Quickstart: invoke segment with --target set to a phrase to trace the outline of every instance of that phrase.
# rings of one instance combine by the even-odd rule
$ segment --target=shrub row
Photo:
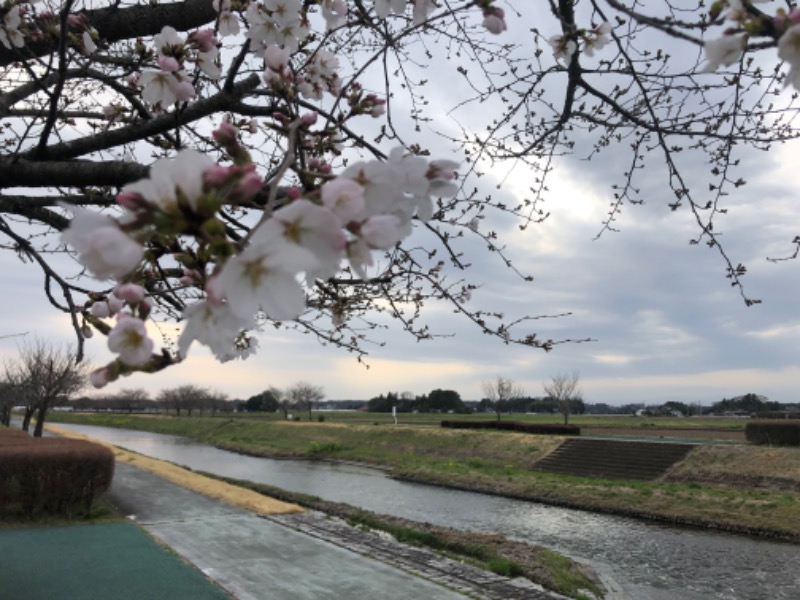
[[[557,435],[580,435],[580,427],[573,425],[550,424],[540,423],[527,423],[512,421],[441,421],[441,427],[464,429],[489,429],[513,431],[532,434]]]
[[[110,487],[114,471],[114,456],[110,449],[88,441],[56,438],[33,438],[11,434],[4,430],[0,436],[0,517],[21,515],[28,518],[42,515],[75,516],[90,511],[95,498]]]
[[[746,440],[752,443],[785,446],[800,446],[800,420],[795,420],[791,421],[785,420],[783,421],[755,421],[747,423],[745,430]]]

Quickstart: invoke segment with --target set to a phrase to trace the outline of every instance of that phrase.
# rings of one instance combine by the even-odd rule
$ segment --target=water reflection
[[[243,456],[198,444],[179,437],[116,429],[74,425],[69,428],[129,449],[196,469],[236,478],[245,479],[363,507],[374,511],[461,529],[500,533],[508,537],[546,546],[589,564],[618,584],[622,596],[638,600],[705,600],[710,598],[729,600],[798,599],[800,595],[800,548],[794,545],[721,534],[674,528],[630,519],[589,513],[467,492],[463,492],[392,480],[378,470],[351,465],[291,460],[274,460]]]

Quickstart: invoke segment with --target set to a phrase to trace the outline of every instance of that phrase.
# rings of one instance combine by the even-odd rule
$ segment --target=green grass
[[[103,498],[93,501],[91,509],[87,512],[82,512],[71,518],[61,516],[41,515],[34,517],[28,518],[17,515],[8,516],[0,519],[0,529],[6,528],[33,527],[53,527],[89,523],[93,524],[118,522],[124,520]]]

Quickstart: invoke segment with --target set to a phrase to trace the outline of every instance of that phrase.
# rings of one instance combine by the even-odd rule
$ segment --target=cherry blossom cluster
[[[747,9],[749,5],[762,3],[767,0],[720,0],[711,7],[711,18],[715,19],[721,16],[723,20],[732,24],[720,38],[707,41],[704,46],[707,61],[704,71],[713,72],[721,66],[730,66],[739,62],[746,49],[750,38],[758,36],[771,36],[777,39],[778,57],[789,65],[790,69],[784,84],[800,90],[800,10],[796,8],[787,11],[782,8],[777,10],[775,16],[771,19],[762,14],[755,14]]]
[[[218,62],[219,51],[217,47],[218,42],[212,29],[199,30],[191,33],[185,41],[174,28],[166,26],[154,39],[158,69],[146,69],[141,74],[137,83],[143,87],[142,98],[151,105],[159,105],[163,110],[178,102],[185,102],[195,97],[196,93],[192,80],[186,70],[187,62],[194,62],[201,71],[211,79],[220,79],[221,72]]]
[[[303,10],[303,0],[265,0],[264,4],[256,1],[248,5],[245,15],[250,26],[246,35],[250,39],[253,51],[258,54],[262,52],[270,45],[282,46],[292,53],[296,52],[301,44],[308,36],[310,32]]]
[[[183,359],[194,341],[207,345],[221,362],[244,357],[255,350],[256,342],[247,332],[255,328],[258,312],[275,321],[296,319],[306,308],[305,286],[336,276],[345,260],[360,278],[367,279],[374,251],[389,250],[412,232],[412,219],[429,220],[434,212],[434,198],[456,194],[454,161],[432,161],[405,153],[400,147],[391,152],[387,161],[354,162],[337,177],[328,179],[314,192],[303,194],[292,188],[283,204],[263,217],[244,240],[231,240],[216,214],[223,205],[247,205],[265,185],[243,148],[238,145],[236,128],[224,122],[213,135],[237,162],[226,167],[193,150],[183,150],[174,157],[157,161],[151,168],[150,177],[125,186],[116,199],[125,212],[119,219],[68,205],[75,217],[61,239],[75,248],[80,262],[97,278],[121,280],[109,296],[93,295],[83,313],[87,322],[108,336],[108,348],[119,357],[93,374],[92,381],[97,387],[133,370],[148,370],[159,356],[153,354],[154,343],[144,325],[152,310],[146,295],[160,291],[151,285],[155,258],[144,250],[145,243],[158,238],[161,246],[171,248],[175,263],[183,266],[175,284],[197,290],[202,298],[184,309],[185,326],[178,340],[178,358]],[[115,319],[113,327],[105,319]]]
[[[611,40],[610,35],[612,28],[609,22],[604,22],[596,27],[589,29],[580,29],[573,35],[563,34],[552,36],[548,41],[553,51],[554,58],[567,64],[571,62],[573,55],[578,51],[579,47],[578,42],[581,41],[582,53],[590,57],[594,56],[594,52],[600,50],[608,44]]]
[[[271,45],[281,46],[295,53],[309,36],[310,28],[303,0],[265,0],[261,2],[238,1],[238,8],[243,9],[249,27],[245,35],[251,40],[253,51],[258,55]],[[409,4],[412,4],[412,20],[416,26],[426,22],[439,5],[433,0],[374,0],[375,17],[386,20],[390,15],[405,16]],[[220,36],[237,35],[241,30],[236,14],[232,9],[232,0],[213,0],[213,7],[218,13],[218,30]],[[347,0],[320,0],[319,5],[328,30],[333,30],[346,24],[348,13]],[[494,0],[479,0],[476,4],[482,11],[484,18],[482,25],[492,34],[499,34],[507,29],[504,10],[493,5]]]
[[[3,22],[0,26],[0,43],[8,49],[25,47],[25,38],[35,42],[48,38],[58,40],[61,34],[61,21],[59,16],[49,11],[43,11],[34,15],[31,3],[21,1],[10,6],[0,7]],[[67,27],[67,40],[70,45],[86,55],[93,53],[98,48],[96,44],[99,38],[98,32],[93,28],[85,14],[80,13],[67,15],[66,21]]]

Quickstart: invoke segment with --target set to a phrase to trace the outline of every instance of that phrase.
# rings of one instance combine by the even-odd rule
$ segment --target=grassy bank
[[[94,501],[91,509],[86,514],[72,518],[58,516],[44,515],[28,518],[17,515],[0,518],[0,530],[5,529],[40,527],[57,527],[84,524],[102,524],[119,522],[124,519],[116,512],[112,506],[102,499]]]
[[[438,429],[427,426],[358,425],[337,422],[313,423],[292,423],[263,419],[216,417],[157,417],[57,414],[58,420],[127,428],[182,435],[214,445],[254,455],[332,459],[364,462],[390,469],[393,475],[418,481],[593,510],[769,535],[800,541],[800,450],[741,446],[702,446],[692,452],[665,480],[656,482],[611,481],[593,478],[566,477],[531,471],[532,465],[558,445],[562,438],[501,432]]]

